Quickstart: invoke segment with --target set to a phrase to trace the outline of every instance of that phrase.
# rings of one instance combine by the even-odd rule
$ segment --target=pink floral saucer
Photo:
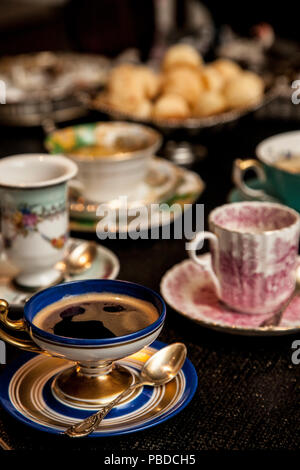
[[[187,259],[171,268],[163,277],[161,283],[161,293],[165,300],[174,310],[188,318],[203,326],[234,334],[247,335],[281,335],[294,333],[300,331],[300,293],[293,298],[283,314],[279,325],[275,326],[261,326],[264,321],[271,317],[274,313],[261,315],[245,314],[238,313],[228,308],[218,300],[210,274],[199,265],[197,265],[191,260]],[[206,263],[211,263],[211,254],[206,254],[201,256]],[[300,266],[300,256],[299,259],[299,268]]]

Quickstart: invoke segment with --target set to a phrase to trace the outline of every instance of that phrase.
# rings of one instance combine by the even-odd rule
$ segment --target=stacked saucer
[[[135,187],[135,191],[127,198],[115,199],[101,203],[90,200],[86,198],[84,189],[79,184],[72,184],[70,192],[70,226],[72,230],[86,232],[95,232],[98,224],[104,216],[107,209],[119,211],[114,223],[110,225],[110,231],[121,233],[131,232],[131,223],[138,214],[141,231],[168,224],[180,216],[185,209],[185,204],[191,204],[196,201],[203,191],[205,186],[200,176],[189,170],[179,168],[172,163],[164,159],[156,157],[151,160],[145,180]],[[148,212],[142,210],[151,207],[151,218]],[[121,212],[125,214],[123,218],[119,216]]]

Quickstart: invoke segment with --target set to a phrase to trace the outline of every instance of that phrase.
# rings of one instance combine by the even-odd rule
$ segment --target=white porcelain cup
[[[300,223],[300,217],[297,212],[283,205],[269,202],[240,202],[221,206],[212,211],[209,216],[209,222],[210,232],[199,232],[194,239],[188,246],[188,253],[195,263],[202,265],[206,270],[210,270],[219,299],[235,310],[250,314],[262,314],[271,312],[280,307],[291,295],[295,289]],[[197,248],[204,239],[209,239],[211,243],[212,269],[199,258],[196,253]]]
[[[55,264],[64,257],[64,247],[68,237],[67,181],[77,174],[77,165],[64,156],[53,156],[38,154],[24,154],[4,158],[0,160],[1,221],[1,225],[4,249],[8,258],[20,271],[15,280],[19,285],[30,288],[42,287],[56,281],[59,277],[59,273],[55,268]]]
[[[123,122],[98,122],[87,124],[82,124],[57,130],[47,137],[45,144],[49,152],[64,154],[75,162],[78,167],[77,179],[84,195],[85,199],[99,203],[113,200],[123,196],[131,197],[136,192],[137,188],[145,179],[148,172],[151,159],[161,144],[162,139],[159,133],[152,128],[139,124]],[[96,147],[91,155],[82,154],[73,151],[92,145]],[[107,149],[107,155],[97,155],[97,145]],[[124,150],[116,152],[115,148],[120,147],[120,142],[123,142]]]

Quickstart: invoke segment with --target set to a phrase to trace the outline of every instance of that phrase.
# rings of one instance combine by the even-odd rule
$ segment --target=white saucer
[[[230,333],[243,335],[264,336],[279,335],[295,333],[300,331],[300,293],[293,298],[288,306],[284,311],[278,326],[262,326],[262,323],[273,316],[273,312],[262,315],[256,315],[239,313],[228,308],[218,300],[210,273],[189,259],[187,259],[172,267],[163,277],[161,283],[161,293],[166,302],[175,310],[179,313],[202,326]],[[199,257],[206,263],[211,264],[211,254],[205,254]],[[299,259],[298,257],[300,267],[300,256]]]
[[[114,279],[117,277],[120,267],[119,260],[113,252],[106,248],[100,245],[97,245],[97,250],[98,254],[90,268],[81,274],[70,276],[67,280],[79,280],[91,278]],[[3,253],[0,258],[0,297],[6,300],[11,306],[22,306],[25,300],[31,295],[29,292],[16,287],[14,283],[12,282],[17,272],[16,268],[7,260],[5,254]],[[84,240],[72,238],[68,240],[66,249],[71,244],[82,242]]]
[[[176,187],[180,181],[180,169],[172,163],[164,159],[155,157],[151,161],[146,180],[142,182],[135,188],[135,192],[129,196],[127,202],[128,208],[144,206],[153,203],[159,203],[172,195]],[[97,209],[100,203],[86,199],[84,189],[78,181],[71,181],[70,188],[70,216],[83,219],[95,219]],[[117,199],[109,201],[102,201],[107,205],[113,208],[122,207],[122,202]]]
[[[140,231],[145,231],[160,226],[168,225],[181,215],[187,208],[189,204],[193,204],[204,191],[205,185],[200,176],[193,172],[185,169],[180,169],[173,164],[163,159],[155,159],[159,164],[160,168],[171,172],[172,186],[169,179],[164,185],[158,185],[157,189],[149,191],[147,200],[131,200],[128,205],[128,209],[134,208],[137,210],[141,207],[147,207],[152,203],[159,206],[153,210],[150,218],[141,213],[139,217],[139,221]],[[86,204],[77,200],[77,203],[71,201],[71,214],[70,227],[72,231],[91,232],[96,232],[97,225],[100,220],[96,215],[96,211],[99,204],[92,203]],[[115,226],[110,226],[110,231],[114,233],[127,233],[131,231],[130,224],[131,220],[129,216],[125,222],[118,221]],[[169,210],[173,204],[172,211]],[[169,190],[166,191],[168,185]]]

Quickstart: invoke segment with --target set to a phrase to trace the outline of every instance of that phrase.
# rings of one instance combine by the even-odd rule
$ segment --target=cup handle
[[[36,353],[41,353],[49,355],[30,339],[22,339],[9,334],[0,328],[0,338],[10,344],[24,350]],[[28,333],[26,325],[23,319],[17,320],[12,320],[8,318],[9,308],[8,303],[4,299],[0,299],[0,322],[4,324],[8,328],[15,331],[22,331]]]
[[[216,253],[218,253],[219,249],[219,242],[217,236],[213,233],[208,231],[204,231],[198,233],[192,241],[187,244],[187,251],[189,256],[194,262],[202,267],[206,271],[210,274],[214,284],[218,298],[222,297],[221,296],[221,286],[219,281],[212,267],[212,264],[199,259],[196,252],[197,252],[199,244],[206,239],[210,240],[214,246]]]
[[[260,181],[265,182],[266,180],[266,176],[263,167],[260,162],[254,159],[250,159],[246,160],[237,159],[234,161],[233,174],[233,181],[237,187],[245,197],[249,198],[254,198],[258,199],[262,201],[268,201],[273,199],[264,191],[257,189],[252,189],[245,183],[244,178],[245,173],[250,169],[254,171]]]

